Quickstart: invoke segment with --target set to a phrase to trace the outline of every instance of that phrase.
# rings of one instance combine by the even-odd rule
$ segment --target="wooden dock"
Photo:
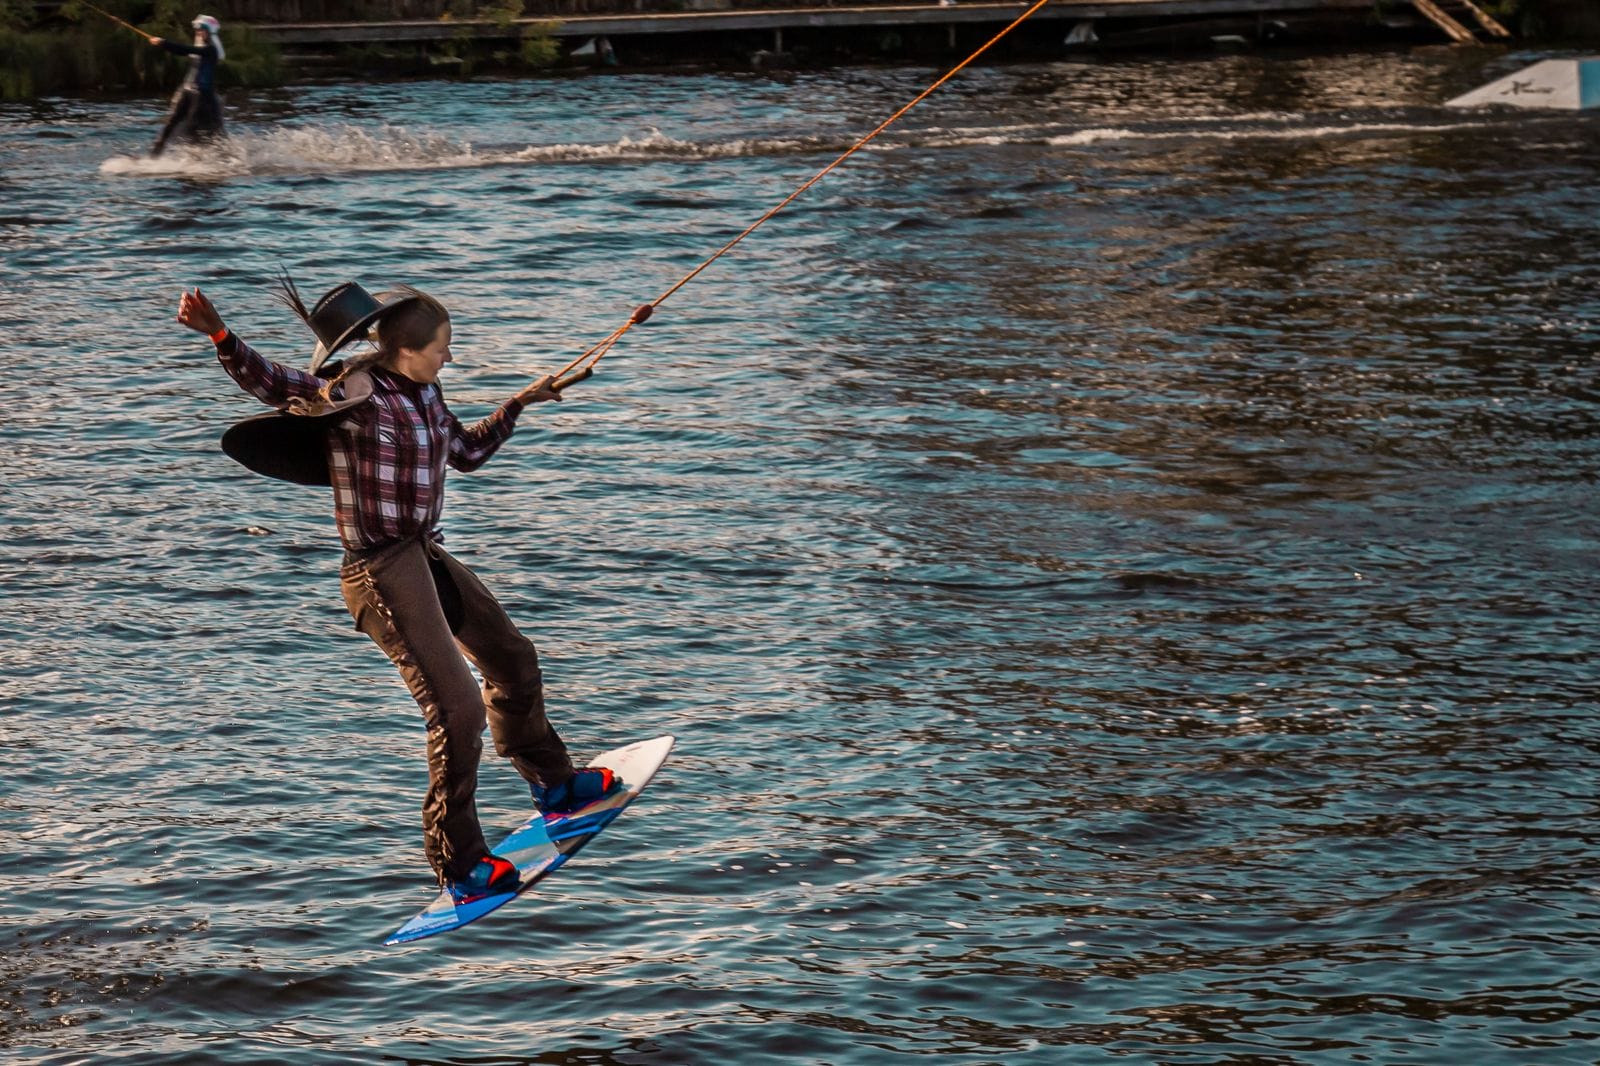
[[[254,22],[253,33],[284,51],[291,62],[337,62],[340,50],[361,49],[408,53],[421,63],[459,62],[461,45],[487,49],[533,37],[557,38],[569,53],[582,40],[597,41],[609,52],[613,42],[648,63],[713,59],[736,53],[784,58],[793,46],[819,54],[859,54],[865,41],[897,40],[896,49],[920,48],[924,55],[970,46],[1030,9],[1030,3],[956,0],[914,3],[845,0],[846,6],[732,7],[742,0],[685,0],[700,9],[657,13],[637,9],[658,0],[622,0],[539,0],[545,14],[511,20],[432,18],[372,21]],[[1372,29],[1373,0],[1055,0],[1036,11],[1008,44],[1011,54],[1049,55],[1074,47],[1246,46],[1267,42],[1326,43]],[[1402,0],[1404,7],[1391,9],[1382,24],[1401,31],[1473,44],[1481,32],[1496,40],[1509,34],[1471,0]],[[774,6],[782,0],[744,0]]]
[[[1029,7],[1022,3],[971,3],[959,1],[953,4],[901,4],[694,11],[656,14],[607,14],[517,19],[508,23],[458,20],[422,20],[374,22],[258,23],[251,28],[258,36],[282,47],[446,42],[467,37],[478,40],[515,39],[531,31],[560,38],[649,36],[687,33],[780,32],[786,29],[841,29],[1007,23]],[[1372,10],[1371,0],[1059,0],[1035,12],[1034,20],[1067,21],[1138,18],[1216,18],[1322,12],[1360,13]]]
[[[1475,43],[1478,39],[1478,32],[1486,33],[1492,38],[1507,39],[1512,36],[1506,28],[1472,0],[1411,0],[1413,7],[1454,41],[1463,44]],[[1476,32],[1472,27],[1474,23],[1479,27]]]

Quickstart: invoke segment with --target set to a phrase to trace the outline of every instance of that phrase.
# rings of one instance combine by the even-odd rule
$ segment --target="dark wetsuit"
[[[159,156],[171,140],[180,143],[202,142],[221,137],[224,133],[221,101],[215,89],[215,75],[219,60],[218,51],[212,43],[194,46],[163,39],[160,46],[170,53],[190,56],[190,67],[183,83],[174,95],[166,122],[152,148],[152,156]]]

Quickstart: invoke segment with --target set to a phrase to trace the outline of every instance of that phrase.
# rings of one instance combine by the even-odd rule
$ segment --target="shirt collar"
[[[402,374],[391,371],[386,368],[376,366],[371,369],[375,377],[388,385],[391,391],[403,392],[418,400],[425,399],[428,389],[435,387],[435,383],[419,383]]]

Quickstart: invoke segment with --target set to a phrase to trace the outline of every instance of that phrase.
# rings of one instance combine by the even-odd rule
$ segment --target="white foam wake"
[[[655,129],[642,136],[625,136],[608,143],[564,143],[482,148],[433,133],[415,133],[393,125],[370,129],[347,125],[330,127],[309,126],[262,132],[235,132],[223,144],[209,148],[186,146],[172,148],[159,158],[118,155],[105,160],[100,168],[102,174],[141,177],[185,177],[203,180],[266,174],[444,169],[535,163],[594,162],[626,162],[659,159],[713,159],[790,154],[824,150],[832,146],[815,138],[738,138],[717,142],[698,142],[672,138]]]
[[[658,160],[709,160],[843,151],[853,139],[800,136],[738,137],[717,141],[693,141],[670,137],[656,130],[603,143],[566,143],[480,147],[436,133],[385,125],[375,128],[341,125],[238,131],[214,148],[177,147],[157,158],[116,155],[100,164],[102,174],[138,177],[183,177],[207,181],[270,174],[362,172],[539,164],[632,162]],[[1445,131],[1482,125],[1482,118],[1445,123],[1414,121],[1329,121],[1327,116],[1247,115],[1228,122],[1205,116],[1183,124],[1065,129],[1058,123],[942,128],[902,131],[871,143],[874,151],[1018,144],[1083,146],[1106,142],[1197,140],[1298,139]]]
[[[1233,129],[1191,127],[1174,129],[1096,128],[1071,131],[1046,137],[1044,143],[1054,146],[1079,146],[1111,141],[1164,141],[1181,140],[1318,139],[1336,136],[1355,137],[1393,133],[1429,133],[1476,127],[1479,123],[1356,122],[1347,124],[1323,125],[1246,126]]]
[[[307,126],[265,131],[236,131],[219,145],[204,147],[187,145],[171,148],[159,158],[115,156],[101,164],[101,174],[216,179],[263,174],[374,171],[482,165],[471,145],[431,133],[413,133],[400,127],[384,126],[373,129],[344,125],[331,127]]]

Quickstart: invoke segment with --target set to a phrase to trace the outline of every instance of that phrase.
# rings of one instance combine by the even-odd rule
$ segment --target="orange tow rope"
[[[595,365],[632,326],[646,321],[657,307],[798,197],[876,137],[915,106],[970,64],[1050,1],[1037,0],[1030,7],[980,47],[809,179],[703,262],[685,275],[653,301],[637,308],[626,322],[607,337],[584,352],[555,374],[554,388],[558,390],[591,376]],[[566,376],[588,360],[587,364],[570,377]]]
[[[138,34],[142,37],[148,38],[154,35],[90,3],[84,3],[85,7]]]

